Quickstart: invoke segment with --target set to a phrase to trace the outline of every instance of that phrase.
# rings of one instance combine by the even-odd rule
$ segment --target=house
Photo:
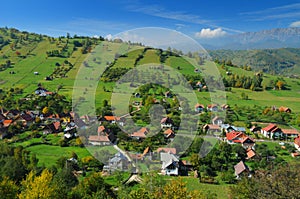
[[[295,129],[281,129],[282,133],[282,136],[285,138],[295,138],[299,136],[300,135],[298,131]]]
[[[101,119],[99,120],[101,121],[105,121],[111,124],[115,124],[117,123],[122,126],[124,126],[124,119],[119,117],[113,116],[105,116]]]
[[[298,137],[294,139],[294,145],[297,150],[300,151],[300,136],[298,136]]]
[[[229,133],[226,133],[226,138],[225,138],[227,142],[227,143],[232,144],[236,144],[236,143],[240,144],[245,148],[251,148],[255,145],[255,141],[251,138],[242,132],[239,132],[233,131]]]
[[[205,107],[203,106],[205,105],[201,104],[197,103],[195,106],[195,112],[199,113],[203,112]]]
[[[250,170],[247,166],[243,161],[240,161],[239,163],[234,166],[235,174],[237,179],[240,179],[243,175],[251,177],[250,176]]]
[[[65,129],[64,130],[64,137],[68,139],[73,137],[77,137],[77,130],[78,126],[73,122],[71,122],[67,124]]]
[[[217,112],[218,110],[218,106],[215,104],[209,104],[208,106],[207,104],[207,109],[208,111]]]
[[[226,132],[227,133],[234,131],[242,132],[245,133],[246,131],[245,127],[236,127],[232,125],[226,124],[222,124],[221,126],[221,130]]]
[[[217,133],[221,133],[221,128],[217,125],[209,124],[207,124],[203,126],[203,131],[207,133],[208,134]]]
[[[290,113],[292,112],[290,108],[282,106],[280,108],[279,106],[279,110],[278,108],[279,112],[283,112]]]
[[[58,133],[62,131],[61,124],[59,121],[55,121],[57,122],[52,122],[52,123],[45,126],[43,132],[43,134],[45,134]]]
[[[171,128],[173,125],[173,123],[172,119],[168,118],[170,117],[166,117],[162,119],[160,123],[161,124],[161,128]]]
[[[118,152],[113,156],[115,157],[110,158],[108,162],[108,165],[104,165],[103,170],[104,171],[114,172],[114,171],[118,170],[123,171],[128,169],[128,166],[129,162],[126,157],[126,156],[119,152]]]
[[[253,125],[255,126],[253,126],[250,128],[250,132],[255,133],[261,132],[261,127],[257,126]]]
[[[133,133],[130,135],[131,137],[136,139],[138,140],[142,140],[146,138],[148,136],[146,136],[149,132],[150,131],[146,128],[145,127],[141,128],[139,131]]]
[[[168,153],[176,155],[176,148],[158,148],[157,151],[157,153],[162,153],[160,152]]]
[[[112,145],[116,140],[116,138],[114,134],[113,133],[107,134],[102,134],[98,133],[98,135],[90,135],[88,139],[90,144],[95,146],[99,145],[103,146],[108,145]]]
[[[166,129],[163,133],[165,138],[168,139],[172,140],[175,136],[175,134],[172,129]]]
[[[178,176],[179,174],[179,160],[174,154],[168,153],[160,153],[160,159],[162,163],[161,172],[164,175],[173,175]]]
[[[282,136],[282,132],[280,128],[277,125],[273,124],[269,124],[268,126],[261,129],[261,133],[266,137],[273,139],[274,139],[278,138]]]
[[[217,116],[215,116],[212,120],[212,124],[215,125],[221,126],[224,122],[224,118]]]

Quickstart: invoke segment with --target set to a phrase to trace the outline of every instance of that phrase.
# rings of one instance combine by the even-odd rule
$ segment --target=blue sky
[[[197,0],[184,1],[180,0],[167,1],[157,0],[148,1],[134,0],[124,0],[116,1],[112,0],[92,1],[80,1],[76,0],[72,1],[59,1],[55,0],[35,1],[28,0],[26,1],[7,1],[1,2],[0,26],[14,27],[23,30],[56,36],[69,34],[88,35],[90,36],[97,35],[105,36],[111,34],[113,35],[129,29],[153,26],[173,29],[186,34],[196,39],[209,39],[222,36],[228,34],[235,34],[245,32],[249,32],[275,28],[300,27],[300,0],[235,0],[231,1]]]

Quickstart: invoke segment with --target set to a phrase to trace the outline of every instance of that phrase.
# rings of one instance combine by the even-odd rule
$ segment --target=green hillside
[[[101,106],[104,99],[109,101],[114,87],[116,79],[135,66],[150,63],[163,63],[172,67],[184,75],[190,81],[196,77],[203,74],[194,72],[194,68],[199,68],[207,74],[214,74],[213,66],[213,62],[207,61],[202,65],[197,65],[193,58],[182,58],[170,52],[166,52],[159,50],[125,43],[104,41],[102,38],[98,39],[83,37],[62,37],[56,38],[10,29],[2,28],[0,31],[0,62],[1,66],[0,71],[0,88],[5,89],[9,89],[12,87],[18,87],[23,89],[23,97],[34,92],[35,89],[40,82],[45,88],[51,91],[57,91],[71,99],[74,86],[74,81],[81,66],[86,64],[85,61],[92,50],[97,46],[101,49],[99,56],[89,63],[88,69],[93,73],[103,67],[102,81],[96,82],[98,85],[96,89],[96,107]],[[233,87],[227,94],[227,102],[231,105],[236,105],[284,106],[288,106],[296,112],[300,112],[299,104],[300,100],[300,82],[298,79],[276,76],[264,73],[260,91],[254,91],[237,87]],[[229,51],[218,51],[210,52],[212,56],[221,60],[226,60],[231,59],[234,64],[241,65],[250,65],[252,70],[245,70],[239,67],[224,65],[220,64],[217,66],[223,78],[228,80],[235,76],[253,78],[256,74],[255,70],[260,68],[254,64],[254,59],[258,59],[260,64],[269,63],[271,68],[276,68],[277,73],[281,68],[292,71],[297,69],[299,59],[296,55],[300,50],[298,49],[279,49],[277,50]],[[196,92],[199,102],[206,105],[211,103],[209,92]],[[279,81],[278,78],[285,83],[285,89],[279,90],[273,90],[274,82]],[[81,95],[88,98],[94,94],[92,90],[86,89]],[[278,62],[293,63],[292,66],[279,68]],[[248,96],[248,100],[241,100],[242,93]],[[112,74],[117,78],[109,81]],[[106,69],[108,63],[111,63],[108,69]],[[38,71],[38,76],[33,73]],[[229,71],[231,75],[227,75]],[[86,78],[89,74],[85,74]],[[90,86],[86,84],[86,88]]]
[[[266,73],[274,74],[278,74],[293,75],[299,74],[300,70],[300,59],[299,55],[300,53],[300,49],[292,48],[281,48],[279,49],[274,49],[252,50],[217,50],[209,52],[213,59],[226,60],[224,61],[231,60],[233,64],[240,66],[248,65],[253,69],[257,71],[262,71]]]

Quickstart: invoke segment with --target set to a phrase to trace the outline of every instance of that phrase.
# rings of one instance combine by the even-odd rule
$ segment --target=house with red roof
[[[282,136],[282,132],[280,128],[276,125],[271,123],[271,124],[268,125],[268,126],[261,129],[261,133],[266,137],[269,138],[274,139],[278,138]]]
[[[59,121],[55,121],[57,122],[54,122],[45,126],[43,130],[43,134],[45,134],[58,133],[62,131],[61,123]]]
[[[220,126],[212,124],[205,124],[203,127],[203,131],[207,133],[208,134],[217,133],[221,133],[221,129]]]
[[[161,148],[163,147],[157,149],[157,153],[162,153],[160,152],[169,153],[176,155],[176,148]]]
[[[299,152],[300,150],[300,136],[298,136],[298,137],[294,139],[294,143],[295,147]]]
[[[281,129],[282,131],[282,136],[285,138],[297,138],[300,134],[298,130],[296,129]]]
[[[245,148],[251,148],[255,145],[255,141],[251,138],[242,132],[231,131],[233,132],[226,133],[226,138],[227,143],[232,144],[240,144]]]
[[[131,137],[136,139],[138,140],[142,140],[146,138],[146,136],[149,132],[150,131],[146,128],[144,127],[142,128],[138,131],[131,134]]]
[[[279,112],[283,112],[290,113],[292,112],[290,108],[288,107],[281,106],[280,108],[279,106],[279,110],[278,108]]]
[[[201,104],[197,103],[195,106],[195,112],[199,113],[203,112],[205,107],[203,106],[205,105]]]

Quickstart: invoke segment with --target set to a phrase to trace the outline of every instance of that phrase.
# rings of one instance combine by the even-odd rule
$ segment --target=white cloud
[[[218,28],[214,29],[206,28],[208,29],[203,29],[199,32],[198,32],[194,35],[199,38],[213,38],[225,36],[228,33],[225,31],[221,29],[223,28]]]
[[[292,23],[291,22],[290,27],[300,27],[300,21],[296,21]]]

